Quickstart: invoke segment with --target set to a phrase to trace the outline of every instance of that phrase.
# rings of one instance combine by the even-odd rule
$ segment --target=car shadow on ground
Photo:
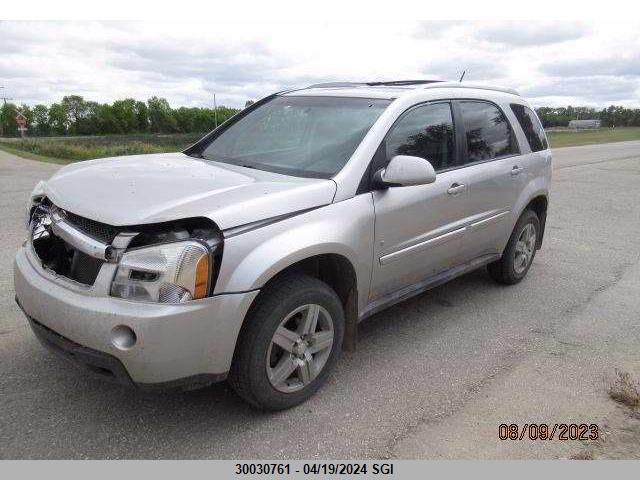
[[[35,362],[29,370],[38,374],[33,380],[34,390],[22,398],[24,408],[57,416],[76,433],[103,431],[104,438],[111,438],[126,431],[126,439],[118,441],[114,455],[123,458],[145,455],[145,438],[170,438],[173,450],[168,445],[166,452],[156,446],[147,452],[149,458],[171,455],[184,456],[186,452],[175,451],[177,441],[188,432],[205,439],[207,432],[223,432],[227,435],[261,431],[262,426],[270,429],[275,417],[291,426],[313,412],[338,410],[353,390],[374,376],[384,374],[384,369],[389,367],[379,354],[380,350],[392,355],[402,355],[406,339],[413,338],[413,342],[421,342],[459,317],[451,311],[464,301],[480,301],[495,286],[483,270],[466,275],[379,313],[360,324],[358,348],[356,352],[344,354],[330,377],[328,384],[306,403],[285,412],[261,412],[251,407],[240,399],[226,382],[191,391],[171,391],[149,392],[138,391],[107,382],[78,367],[70,368],[69,361],[43,349],[33,337],[24,361]],[[192,447],[188,455],[203,455]],[[48,429],[54,425],[44,425],[37,428]],[[61,411],[60,405],[67,406]]]
[[[469,301],[468,294],[482,296],[485,289],[495,286],[482,268],[391,307],[368,318],[359,325],[358,336],[359,344],[355,353],[343,353],[341,359],[352,365],[359,355],[369,349],[365,346],[384,341],[383,337],[392,332],[402,336],[404,331],[416,322],[438,324],[440,320],[439,316],[446,312],[446,309],[453,308],[462,297]],[[211,406],[212,402],[219,405],[243,403],[226,382],[217,383],[204,388],[189,390],[178,389],[151,391],[139,391],[107,381],[73,364],[69,361],[54,354],[47,352],[50,357],[52,369],[63,371],[68,369],[70,374],[64,378],[72,384],[82,381],[87,387],[112,391],[131,407],[131,403],[152,401],[156,400],[163,404],[178,402],[184,407],[186,402],[192,402],[195,407],[202,401]]]

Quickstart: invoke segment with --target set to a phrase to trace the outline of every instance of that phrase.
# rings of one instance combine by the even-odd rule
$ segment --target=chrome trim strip
[[[107,245],[94,239],[75,228],[56,212],[52,212],[51,217],[52,220],[51,227],[55,235],[56,235],[77,249],[90,256],[99,260],[108,261],[110,247]]]
[[[119,232],[114,239],[111,244],[111,246],[107,246],[105,253],[106,258],[108,262],[115,263],[119,263],[122,256],[132,240],[140,233],[138,232]]]
[[[123,250],[127,248],[129,244],[133,239],[134,237],[138,235],[138,232],[120,232],[114,239],[111,244],[115,249],[119,249]]]
[[[470,224],[470,228],[478,228],[486,226],[491,223],[509,214],[511,210],[507,210],[497,214]]]
[[[464,234],[466,227],[462,227],[427,240],[383,256],[379,260],[380,264],[383,265],[390,263],[408,254],[436,244],[447,242]]]

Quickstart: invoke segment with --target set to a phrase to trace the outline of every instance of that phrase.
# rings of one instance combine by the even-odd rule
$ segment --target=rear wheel
[[[340,352],[344,333],[344,314],[340,299],[330,287],[318,279],[300,274],[289,274],[277,280],[263,291],[249,314],[239,340],[230,375],[230,383],[239,395],[253,405],[263,409],[274,410],[289,408],[304,401],[314,394],[326,380],[329,372]]]
[[[521,216],[516,225],[500,260],[489,264],[487,268],[489,274],[496,281],[503,284],[514,284],[520,282],[526,275],[532,263],[535,256],[538,236],[540,235],[540,223],[537,215],[532,210],[526,210]]]

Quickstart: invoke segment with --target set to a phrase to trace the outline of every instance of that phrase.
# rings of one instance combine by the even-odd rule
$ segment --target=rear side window
[[[449,103],[438,103],[415,108],[404,115],[395,125],[386,140],[386,147],[387,161],[396,155],[408,155],[420,157],[428,160],[436,171],[445,169],[454,165],[455,159],[455,140],[451,107]]]
[[[485,102],[463,101],[460,105],[466,135],[467,157],[465,163],[470,163],[498,158],[519,153],[513,134],[511,126],[502,111],[493,104]]]
[[[548,145],[544,129],[534,112],[529,108],[523,105],[517,104],[511,104],[511,108],[519,123],[527,139],[532,151],[535,152],[548,149]]]

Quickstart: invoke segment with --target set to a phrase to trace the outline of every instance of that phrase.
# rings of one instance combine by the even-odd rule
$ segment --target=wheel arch
[[[517,214],[512,217],[512,231],[521,215],[528,209],[531,209],[538,217],[541,227],[541,231],[538,237],[536,248],[541,249],[545,229],[547,212],[549,200],[549,196],[547,186],[543,183],[543,179],[539,178],[529,184],[525,190],[521,194],[514,212]]]
[[[540,235],[538,235],[536,246],[536,250],[541,248],[545,230],[547,212],[548,204],[548,196],[545,194],[540,194],[531,199],[527,204],[523,210],[523,212],[527,210],[532,210],[538,217],[540,224]]]
[[[246,318],[251,314],[252,308],[269,285],[290,273],[301,273],[321,280],[334,290],[341,302],[345,313],[345,332],[343,344],[343,349],[349,351],[355,350],[357,339],[358,309],[358,282],[356,269],[351,260],[341,253],[318,253],[295,260],[290,257],[288,262],[281,263],[280,268],[276,271],[271,270],[271,276],[264,283],[259,294],[253,301],[243,322],[243,327],[246,322]]]

